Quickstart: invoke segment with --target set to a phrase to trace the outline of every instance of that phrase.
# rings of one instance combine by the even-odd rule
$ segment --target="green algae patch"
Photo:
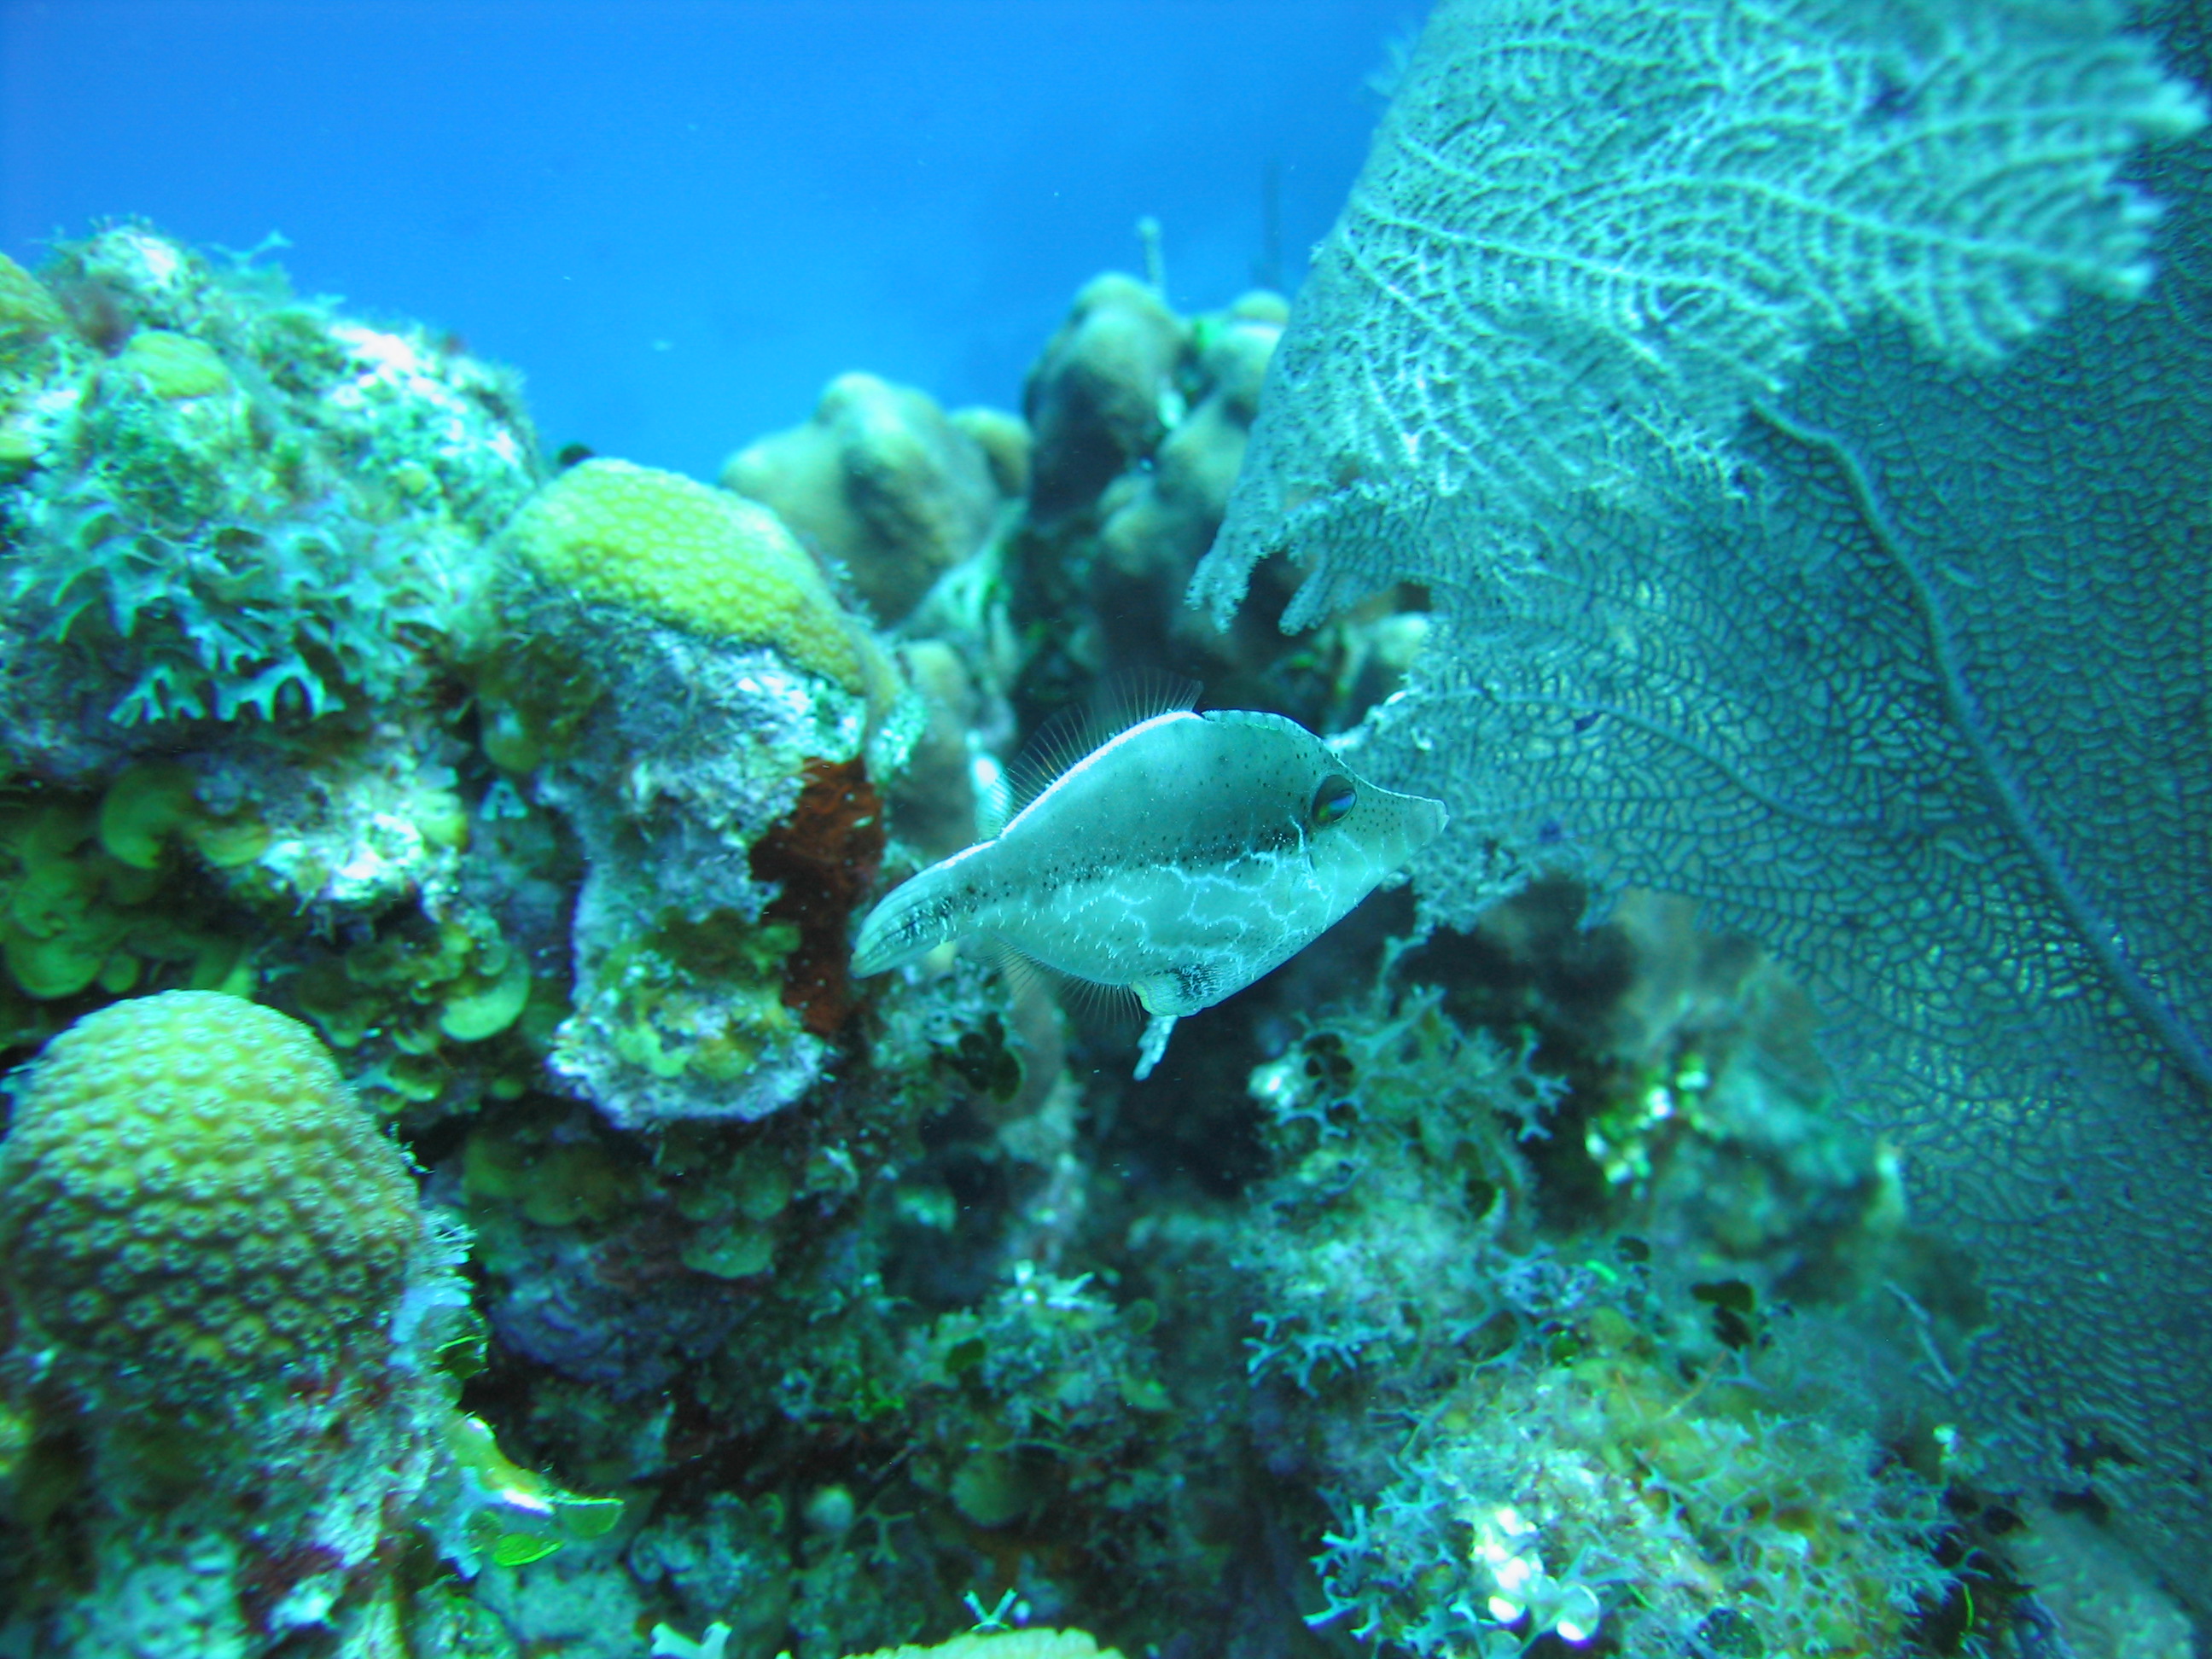
[[[149,763],[131,767],[118,775],[100,799],[96,830],[101,848],[122,864],[140,871],[158,869],[167,846],[179,839],[191,845],[210,866],[228,869],[251,862],[266,849],[272,838],[265,825],[247,817],[219,815],[208,809],[197,797],[198,776],[188,768],[174,763]]]
[[[564,1139],[562,1118],[527,1109],[491,1117],[471,1130],[465,1145],[462,1164],[463,1190],[471,1202],[508,1206],[534,1225],[556,1227],[609,1221],[635,1204],[640,1189],[635,1173],[601,1139]]]
[[[439,1028],[445,1036],[459,1042],[478,1042],[509,1028],[520,1017],[529,1000],[532,980],[526,960],[520,952],[509,951],[502,971],[480,988],[448,1001],[440,1013]]]
[[[547,1557],[568,1544],[604,1537],[621,1519],[626,1505],[621,1498],[594,1497],[568,1492],[538,1473],[517,1466],[500,1450],[489,1426],[475,1417],[456,1414],[447,1433],[462,1491],[458,1506],[465,1539],[448,1540],[448,1547],[465,1543],[464,1555],[507,1566],[522,1565]]]
[[[171,331],[152,329],[135,332],[115,360],[121,367],[137,374],[157,397],[173,401],[216,394],[228,389],[233,381],[221,356],[205,342]]]

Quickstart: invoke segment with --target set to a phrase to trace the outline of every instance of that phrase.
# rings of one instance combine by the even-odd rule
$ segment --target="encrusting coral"
[[[574,1012],[561,1025],[553,1064],[614,1122],[633,1126],[686,1117],[757,1118],[792,1103],[823,1074],[830,1035],[849,1008],[843,965],[843,923],[881,853],[880,802],[873,780],[896,775],[921,726],[921,711],[864,622],[842,611],[823,573],[768,507],[668,472],[597,459],[577,465],[523,506],[502,538],[512,560],[497,592],[514,641],[487,665],[496,759],[532,771],[532,793],[573,824],[588,856],[573,924]]]

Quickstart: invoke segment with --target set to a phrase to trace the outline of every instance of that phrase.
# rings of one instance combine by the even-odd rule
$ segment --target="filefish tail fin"
[[[928,868],[891,891],[871,911],[861,925],[853,951],[852,972],[863,978],[908,964],[954,936],[957,924],[953,898],[957,880],[947,873],[946,864]]]

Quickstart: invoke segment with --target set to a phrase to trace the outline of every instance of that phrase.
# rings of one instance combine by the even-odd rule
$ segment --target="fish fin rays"
[[[1103,680],[1091,700],[1092,717],[1098,728],[1093,734],[1092,748],[1127,729],[1163,714],[1194,711],[1204,693],[1200,683],[1160,669],[1139,669],[1119,672]]]
[[[1058,980],[1062,976],[997,935],[986,935],[983,942],[1012,995],[1031,985],[1042,984],[1048,989],[1055,989]]]
[[[1001,769],[993,778],[975,805],[977,841],[989,841],[996,838],[1015,815],[1016,787],[1010,769]]]
[[[1141,1005],[1127,988],[1082,979],[1071,975],[1061,975],[1062,1006],[1079,1025],[1107,1028],[1118,1036],[1134,1030],[1144,1018]]]
[[[988,936],[988,945],[1010,989],[1040,983],[1051,990],[1069,1018],[1079,1025],[1121,1036],[1136,1031],[1146,1017],[1137,995],[1129,988],[1086,979],[1046,964],[997,935]]]
[[[1118,734],[1158,715],[1194,709],[1203,690],[1199,684],[1160,670],[1139,670],[1111,675],[1085,704],[1066,703],[1046,719],[1005,771],[1003,788],[987,806],[989,832],[994,836],[1068,770]]]

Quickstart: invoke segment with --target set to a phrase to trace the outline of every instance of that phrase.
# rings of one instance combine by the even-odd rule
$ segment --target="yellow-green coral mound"
[[[0,1270],[41,1337],[172,1399],[191,1398],[330,1355],[344,1339],[386,1318],[404,1287],[423,1230],[401,1153],[371,1127],[319,1041],[302,1025],[273,1011],[220,993],[181,991],[117,1003],[81,1019],[51,1043],[20,1088],[13,1126],[0,1150]]]
[[[627,605],[665,623],[702,635],[775,646],[795,664],[862,691],[866,674],[854,630],[811,559],[772,509],[678,475],[614,459],[592,459],[570,469],[526,502],[508,527],[508,539],[520,559],[542,579],[590,599]]]

